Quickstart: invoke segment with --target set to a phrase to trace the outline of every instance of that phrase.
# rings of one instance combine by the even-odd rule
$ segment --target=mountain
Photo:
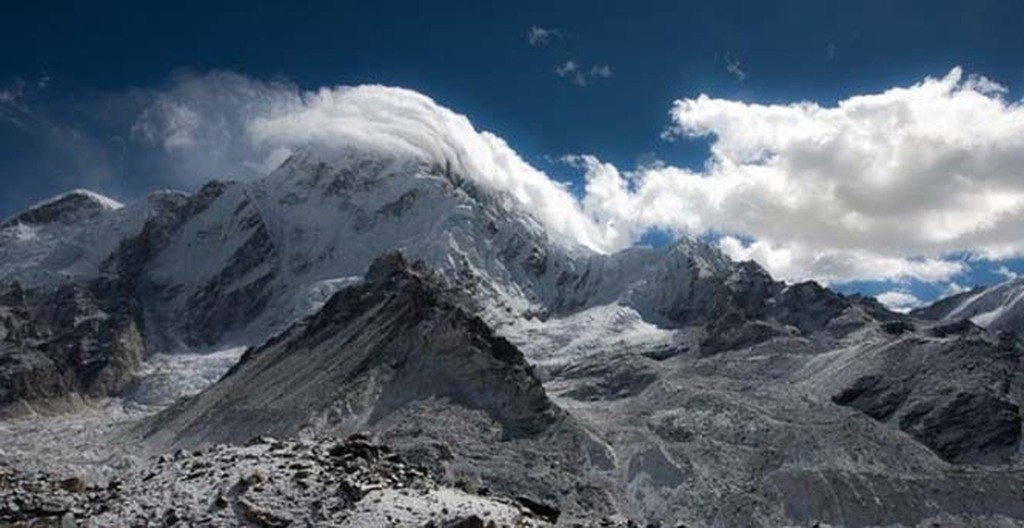
[[[337,292],[318,313],[303,320],[259,347],[249,349],[238,364],[211,388],[168,409],[143,426],[144,444],[157,452],[223,443],[242,443],[260,434],[281,437],[343,437],[366,430],[402,451],[409,459],[430,467],[439,463],[438,454],[448,462],[437,472],[450,474],[452,480],[480,479],[509,496],[533,496],[532,500],[545,503],[558,502],[576,512],[609,513],[601,495],[584,478],[590,449],[602,454],[601,447],[561,409],[551,401],[521,352],[466,309],[458,293],[441,288],[436,275],[408,262],[398,253],[376,258],[363,281]],[[571,490],[557,497],[550,490]]]
[[[1016,278],[985,288],[977,288],[942,299],[927,307],[916,310],[915,315],[928,319],[948,321],[967,320],[996,332],[1007,331],[1016,333],[1024,329],[1024,279]]]
[[[329,421],[332,414],[346,413],[344,436],[385,419],[411,401],[445,399],[485,414],[500,426],[505,437],[534,436],[561,420],[563,414],[550,402],[522,354],[509,341],[494,334],[483,321],[467,312],[437,286],[435,277],[407,262],[399,253],[383,255],[373,262],[364,279],[338,292],[317,312],[256,348],[250,348],[235,367],[214,387],[162,414],[151,430],[171,446],[245,441],[261,434],[291,436],[313,423]],[[249,389],[259,387],[258,395]]]
[[[636,248],[608,256],[568,241],[554,238],[509,195],[487,189],[445,167],[354,152],[329,156],[301,150],[267,178],[252,182],[212,182],[192,196],[164,191],[119,208],[94,194],[77,191],[41,204],[5,222],[0,229],[1,281],[29,290],[50,291],[69,283],[87,291],[101,284],[116,284],[129,302],[149,353],[213,350],[257,344],[320,308],[330,295],[362,275],[375,257],[394,250],[430,266],[447,286],[460,289],[485,321],[514,338],[536,321],[542,322],[591,309],[619,309],[635,314],[635,320],[673,328],[722,317],[735,304],[763,303],[773,292],[751,292],[757,299],[741,299],[735,288],[782,288],[755,265],[736,266],[714,248],[687,239],[667,249]]]
[[[176,393],[172,380],[148,378],[157,360],[247,346],[241,360],[215,383],[160,412],[102,434],[94,443],[144,455],[241,443],[261,434],[304,440],[370,434],[448,485],[496,493],[562,512],[559,521],[720,525],[1013,525],[1024,521],[1020,409],[1024,402],[1020,344],[950,315],[965,297],[911,315],[893,314],[871,299],[838,294],[813,282],[785,285],[751,262],[733,262],[712,246],[685,237],[664,248],[636,247],[608,255],[552,234],[512,196],[490,187],[458,164],[351,150],[328,152],[300,149],[268,177],[248,182],[211,182],[192,195],[165,191],[119,207],[88,193],[72,193],[5,221],[0,230],[0,281],[5,287],[0,374],[23,381],[6,384],[3,405],[9,415],[47,414],[120,397],[128,409],[138,395]],[[174,494],[173,478],[156,470],[157,498]],[[36,433],[15,428],[19,445]],[[42,406],[50,400],[75,401],[75,406]]]

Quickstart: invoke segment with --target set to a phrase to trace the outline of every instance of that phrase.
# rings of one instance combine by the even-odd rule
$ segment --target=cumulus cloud
[[[626,241],[652,226],[697,235],[720,233],[739,237],[723,239],[722,247],[735,257],[753,257],[781,277],[839,281],[886,278],[915,278],[931,282],[946,280],[966,269],[966,264],[946,257],[963,252],[976,258],[1005,258],[1024,254],[1024,238],[1019,234],[1024,212],[1024,107],[1004,99],[1005,88],[983,77],[965,76],[958,67],[942,78],[930,78],[911,86],[851,97],[829,108],[809,102],[769,106],[701,96],[676,101],[671,111],[673,123],[664,137],[708,138],[711,154],[702,171],[673,167],[643,167],[627,175],[593,158],[588,164],[588,182],[594,182],[596,192],[583,200],[596,218],[616,218],[615,235]]]
[[[946,297],[956,295],[970,290],[970,288],[963,286],[956,282],[949,282],[943,289],[940,297]]]
[[[595,77],[608,78],[612,76],[612,70],[610,66],[606,64],[600,65],[595,65],[591,67],[590,74],[591,77]]]
[[[891,310],[897,312],[906,313],[925,304],[915,296],[905,291],[893,290],[877,295],[876,298],[879,302]]]
[[[559,31],[554,29],[548,29],[536,26],[532,26],[527,33],[527,40],[530,45],[537,47],[547,45],[552,39],[560,35]]]
[[[944,281],[968,271],[968,267],[964,262],[937,258],[911,258],[880,255],[861,250],[840,250],[816,248],[796,243],[783,246],[776,246],[761,240],[745,243],[736,237],[724,236],[719,241],[719,248],[736,261],[752,260],[761,264],[777,278],[792,281],[813,278],[826,284],[866,280],[903,281],[913,279],[931,283]]]

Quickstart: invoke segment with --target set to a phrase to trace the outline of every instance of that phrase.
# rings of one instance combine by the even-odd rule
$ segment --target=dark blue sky
[[[574,170],[545,160],[567,153],[593,153],[624,168],[653,157],[676,165],[697,166],[706,158],[705,142],[666,142],[660,138],[672,100],[702,93],[750,102],[816,101],[828,105],[846,96],[912,84],[927,75],[942,76],[956,64],[1010,87],[1010,98],[1019,100],[1024,82],[1024,1],[838,2],[582,2],[173,2],[151,7],[145,3],[29,2],[9,3],[0,22],[0,87],[20,85],[28,111],[44,108],[48,119],[114,137],[118,120],[104,114],[134,111],[130,101],[133,88],[160,88],[174,71],[226,69],[259,78],[284,77],[307,89],[327,85],[375,83],[404,86],[426,93],[443,105],[470,116],[476,126],[496,132],[532,163],[562,180],[580,177]],[[0,120],[0,217],[73,185],[86,185],[124,199],[170,183],[159,174],[136,174],[146,166],[116,160],[95,171],[82,158],[70,161],[37,131]],[[556,75],[555,68],[571,58],[584,68],[608,64],[613,74],[579,87]],[[532,47],[525,38],[532,25],[559,31],[545,46]],[[81,101],[106,101],[99,113]],[[110,142],[105,137],[74,140]]]

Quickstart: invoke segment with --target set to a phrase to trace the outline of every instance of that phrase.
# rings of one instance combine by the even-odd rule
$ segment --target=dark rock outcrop
[[[0,415],[9,416],[32,411],[58,411],[72,408],[83,398],[99,398],[117,394],[128,385],[146,353],[135,306],[117,281],[99,280],[86,286],[68,283],[51,292],[25,292],[16,284],[6,286],[0,307]]]

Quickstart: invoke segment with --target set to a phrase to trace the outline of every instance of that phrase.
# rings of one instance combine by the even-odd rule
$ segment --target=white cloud
[[[1021,276],[1004,265],[1001,265],[995,269],[995,273],[1003,277],[1007,280],[1012,280],[1017,278]]]
[[[921,307],[925,304],[915,296],[907,292],[894,290],[882,293],[875,297],[878,301],[889,309],[896,312],[906,313],[915,308]]]
[[[148,107],[134,124],[131,130],[132,139],[147,141],[154,144],[158,144],[168,151],[195,146],[197,142],[197,135],[200,131],[201,122],[199,114],[190,108],[174,101],[168,97],[161,97],[154,102],[152,106]]]
[[[1004,100],[1005,88],[982,77],[964,77],[959,67],[940,79],[929,78],[913,86],[847,98],[831,108],[808,102],[768,106],[702,96],[677,101],[670,112],[674,123],[665,137],[710,138],[711,152],[704,169],[696,171],[669,166],[637,169],[632,175],[621,175],[615,167],[594,160],[589,165],[590,178],[600,182],[601,197],[589,196],[584,201],[596,217],[617,217],[616,232],[630,239],[651,226],[698,235],[715,233],[737,235],[753,244],[730,243],[727,247],[735,256],[750,255],[779,275],[833,281],[903,277],[932,281],[946,280],[966,269],[965,263],[947,260],[947,255],[962,252],[984,259],[1024,255],[1024,240],[1020,228],[1024,219],[1024,107]],[[616,184],[633,177],[633,185]]]
[[[352,151],[367,152],[416,165],[443,166],[450,162],[453,169],[485,186],[506,192],[523,204],[555,236],[602,251],[613,249],[595,224],[582,213],[580,204],[563,186],[527,163],[497,135],[475,129],[467,117],[437,105],[431,98],[410,90],[374,85],[328,88],[306,92],[287,82],[262,82],[227,72],[179,76],[140,114],[133,127],[133,138],[164,150],[198,172],[194,178],[202,181],[223,171],[229,176],[265,174],[281,163],[295,148],[310,148],[329,156]]]
[[[559,31],[555,29],[548,29],[536,26],[532,26],[527,33],[527,40],[531,46],[543,46],[548,44],[552,39],[560,35]]]
[[[968,271],[966,263],[935,258],[925,259],[884,256],[865,251],[851,250],[840,251],[807,247],[797,244],[775,247],[765,241],[756,241],[746,244],[734,237],[726,236],[719,241],[719,249],[737,261],[750,260],[758,262],[776,278],[791,281],[796,281],[813,278],[825,284],[848,282],[858,280],[876,280],[899,281],[915,279],[931,283],[944,281]]]
[[[452,161],[469,177],[518,197],[552,232],[605,252],[627,247],[652,228],[697,236],[714,235],[723,251],[738,259],[755,259],[780,279],[831,282],[916,279],[945,284],[968,269],[966,262],[948,255],[964,253],[974,258],[1000,258],[1024,255],[1024,238],[1019,227],[1024,219],[1024,107],[1004,100],[1005,88],[982,77],[964,77],[958,68],[945,77],[869,95],[853,96],[827,108],[811,102],[763,105],[700,96],[675,102],[666,138],[710,138],[710,157],[700,171],[653,162],[625,172],[590,155],[569,158],[586,173],[583,194],[579,201],[542,172],[527,164],[499,136],[475,130],[469,120],[412,91],[376,86],[303,91],[288,82],[263,82],[228,73],[181,77],[172,82],[138,120],[136,137],[188,162],[201,180],[229,169],[262,174],[298,145],[367,149],[430,163]],[[555,72],[572,80],[591,71],[570,60]]]
[[[248,128],[253,119],[295,111],[302,106],[302,95],[295,85],[286,81],[261,81],[227,71],[216,71],[205,74],[182,73],[173,77],[164,89],[145,94],[150,101],[138,115],[131,127],[130,138],[135,142],[160,148],[176,165],[174,171],[188,183],[200,183],[212,178],[246,178],[268,173],[282,161],[282,151],[272,146],[255,145],[248,136]]]
[[[582,87],[587,85],[587,79],[584,73],[576,62],[572,60],[569,60],[555,67],[555,73],[560,77],[569,79],[572,83]]]
[[[608,64],[594,65],[588,70],[582,67],[574,60],[569,60],[556,66],[555,73],[560,77],[565,78],[574,84],[581,87],[589,85],[588,74],[591,79],[605,78],[610,78],[612,75],[612,69]]]
[[[572,60],[569,60],[564,63],[557,66],[555,70],[558,75],[563,77],[579,71],[579,68],[576,62]]]
[[[945,287],[942,292],[939,296],[940,298],[947,297],[959,294],[964,292],[969,291],[969,288],[963,286],[956,282],[949,282]]]

